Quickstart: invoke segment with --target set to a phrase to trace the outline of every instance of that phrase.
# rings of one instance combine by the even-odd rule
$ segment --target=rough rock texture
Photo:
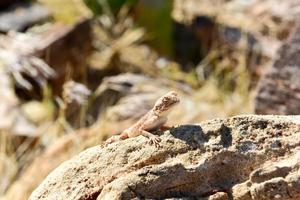
[[[269,69],[261,80],[257,88],[257,92],[255,105],[255,109],[256,113],[261,114],[300,114],[300,61],[299,57],[300,51],[299,47],[300,41],[300,22],[294,32],[284,45],[283,44],[278,53],[279,54],[275,60],[273,65]]]
[[[150,198],[208,197],[215,200],[228,199],[243,200],[282,199],[299,199],[300,191],[300,176],[299,172],[300,148],[300,116],[256,116],[247,115],[223,119],[217,119],[204,122],[199,125],[182,125],[164,133],[161,137],[160,147],[156,147],[150,144],[147,139],[141,136],[114,143],[107,146],[98,146],[90,148],[62,164],[47,177],[44,181],[31,195],[30,200],[45,199],[78,199],[83,200]]]

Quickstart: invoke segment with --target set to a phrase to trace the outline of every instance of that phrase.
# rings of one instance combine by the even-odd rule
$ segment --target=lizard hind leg
[[[161,140],[161,139],[160,137],[149,132],[144,130],[140,130],[142,135],[145,137],[149,138],[151,144],[153,144],[157,147],[158,147]]]

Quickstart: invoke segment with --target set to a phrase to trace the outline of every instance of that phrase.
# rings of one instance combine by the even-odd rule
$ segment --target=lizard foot
[[[158,136],[154,135],[149,138],[149,143],[152,144],[153,144],[157,147],[161,146],[160,145],[159,143],[161,142],[161,138]]]
[[[151,133],[147,131],[143,130],[141,130],[141,134],[149,139],[149,143],[152,144],[153,144],[157,147],[159,147],[159,142],[160,144],[161,138],[159,136],[155,135],[154,135]]]

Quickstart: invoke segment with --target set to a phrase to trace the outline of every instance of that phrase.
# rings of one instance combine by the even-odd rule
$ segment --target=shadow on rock
[[[182,125],[178,127],[171,129],[170,132],[175,138],[185,141],[187,144],[195,148],[200,145],[208,141],[202,129],[199,125],[191,125],[187,124],[189,125]]]

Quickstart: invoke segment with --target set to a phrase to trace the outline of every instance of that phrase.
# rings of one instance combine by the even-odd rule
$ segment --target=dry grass
[[[73,23],[80,18],[91,16],[91,12],[87,9],[82,0],[37,0],[42,3],[51,9],[52,12],[55,20],[58,21],[65,23],[69,23],[67,24]]]
[[[15,149],[13,147],[12,135],[4,131],[1,131],[0,134],[0,175],[1,179],[0,184],[0,195],[3,194],[8,187],[14,179],[16,176],[18,172],[18,164],[17,162]]]

